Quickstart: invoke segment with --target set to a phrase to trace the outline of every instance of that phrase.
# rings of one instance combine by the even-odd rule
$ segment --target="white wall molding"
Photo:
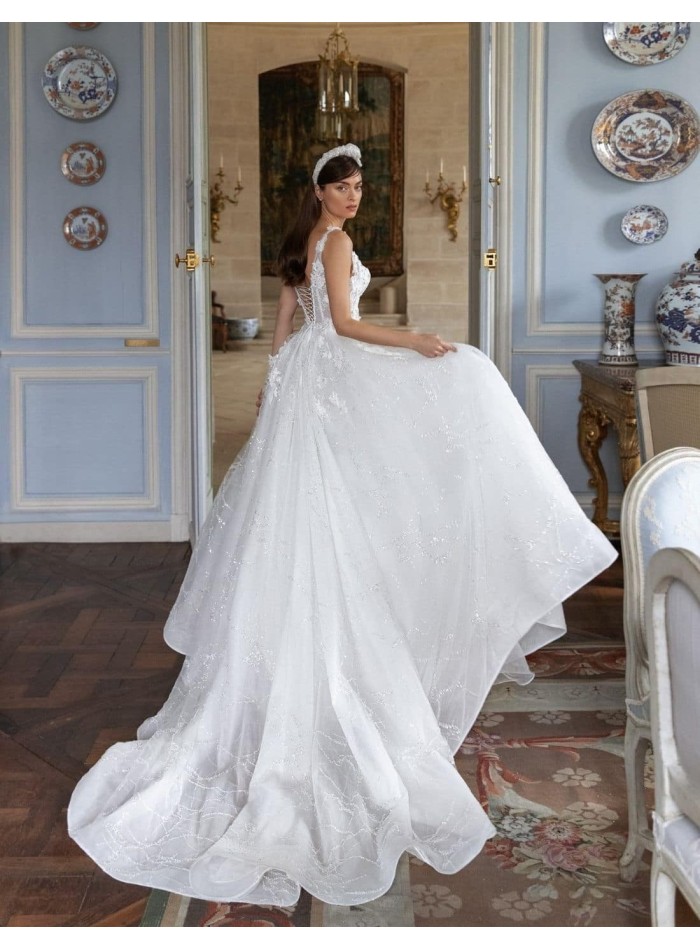
[[[11,386],[10,428],[12,433],[11,466],[11,510],[76,511],[90,511],[109,509],[153,509],[159,507],[159,462],[157,416],[157,367],[115,369],[94,367],[62,368],[33,368],[12,368],[10,372]],[[54,380],[110,382],[136,381],[142,383],[144,392],[145,490],[143,495],[35,496],[25,494],[26,462],[25,458],[24,389],[26,382],[38,380],[44,382]]]
[[[142,335],[159,336],[159,299],[157,229],[157,167],[156,144],[156,51],[154,22],[142,22],[142,116],[143,202],[144,292],[144,327],[138,332],[129,335],[136,337]]]
[[[11,184],[10,191],[10,290],[12,335],[16,335],[23,325],[24,315],[24,253],[25,233],[24,194],[25,185],[24,164],[25,145],[24,141],[23,62],[23,23],[10,23],[8,29],[9,37],[8,64],[9,68],[10,156],[9,180]]]
[[[25,276],[25,182],[23,170],[25,160],[24,123],[25,114],[23,44],[23,23],[9,24],[10,128],[10,179],[12,183],[10,221],[11,271],[11,334],[13,338],[40,339],[139,337],[151,338],[159,336],[156,199],[156,115],[155,96],[156,86],[155,23],[142,23],[142,121],[141,125],[142,147],[142,225],[144,262],[143,322],[138,324],[107,324],[102,326],[60,325],[31,325],[26,323]]]
[[[594,509],[595,492],[588,492],[573,492],[574,496],[582,508],[588,515],[592,517]],[[608,499],[608,518],[619,520],[622,501],[622,494],[618,492],[610,492]]]
[[[526,276],[527,328],[528,335],[538,332],[536,328],[541,326],[544,271],[544,187],[546,154],[545,149],[545,96],[546,72],[545,51],[546,47],[545,24],[541,22],[532,22],[529,26],[528,123],[527,159],[526,232]]]
[[[502,314],[504,319],[496,319],[494,327],[494,361],[506,380],[510,382],[512,370],[512,330],[513,322],[512,299],[513,259],[513,176],[514,172],[513,119],[515,44],[515,24],[510,22],[493,23],[493,45],[495,116],[496,124],[494,129],[495,173],[501,177],[496,208],[496,234],[500,263],[495,274],[495,314]]]
[[[542,435],[542,421],[543,385],[546,380],[579,378],[579,372],[573,365],[567,364],[542,365],[530,364],[526,367],[525,406],[525,411],[533,427],[541,439]]]
[[[560,355],[569,354],[580,357],[587,356],[599,356],[601,351],[601,345],[584,344],[586,345],[554,346],[531,347],[527,346],[513,346],[513,355]],[[635,351],[638,356],[661,358],[662,354],[660,346],[635,346]]]
[[[173,520],[173,530],[181,532],[172,540],[189,539],[192,516],[192,467],[191,364],[188,296],[189,283],[184,274],[172,267],[170,272],[172,353],[171,428],[171,489]],[[177,249],[182,254],[186,246],[187,230],[186,199],[186,182],[189,169],[188,150],[189,107],[188,98],[188,25],[184,23],[169,23],[170,124],[170,176],[171,258]]]
[[[156,355],[161,356],[168,356],[171,352],[169,348],[152,347],[148,346],[131,347],[104,349],[52,349],[48,350],[32,348],[8,347],[0,351],[0,357],[29,357],[48,356],[52,358],[73,357],[88,357],[92,358],[99,357],[124,357],[151,358]]]
[[[169,542],[183,539],[174,535],[171,521],[118,521],[60,522],[53,520],[49,522],[38,521],[6,523],[0,524],[0,542],[5,543],[60,542],[64,543],[137,542]]]

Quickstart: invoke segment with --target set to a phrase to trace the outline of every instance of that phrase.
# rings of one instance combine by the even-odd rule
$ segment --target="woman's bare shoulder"
[[[350,236],[340,229],[336,229],[329,232],[324,249],[324,259],[330,259],[345,258],[352,252],[353,244]]]

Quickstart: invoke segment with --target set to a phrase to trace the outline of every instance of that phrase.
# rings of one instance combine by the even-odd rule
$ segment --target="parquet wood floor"
[[[16,544],[0,545],[0,926],[127,926],[139,924],[150,889],[119,883],[103,873],[66,835],[66,808],[72,789],[85,770],[114,742],[133,739],[136,727],[164,703],[183,659],[163,644],[162,629],[181,582],[189,555],[189,544]]]
[[[72,789],[85,770],[115,741],[133,739],[138,725],[162,706],[183,660],[162,642],[162,629],[185,572],[189,554],[188,543],[136,544],[34,544],[0,544],[0,926],[135,926],[140,922],[149,890],[117,882],[100,871],[66,835],[66,807]],[[622,640],[622,573],[619,561],[592,584],[581,590],[566,604],[570,638]]]

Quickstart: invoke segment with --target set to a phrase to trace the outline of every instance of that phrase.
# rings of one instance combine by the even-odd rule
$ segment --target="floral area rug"
[[[153,892],[141,926],[451,926],[649,926],[649,864],[647,859],[636,881],[627,885],[619,879],[618,861],[626,840],[626,800],[623,752],[624,717],[622,710],[552,710],[545,711],[483,712],[456,757],[457,767],[499,830],[475,860],[454,875],[441,875],[415,857],[403,854],[392,890],[375,901],[355,907],[337,907],[324,904],[303,891],[301,900],[291,908],[262,907],[245,904],[216,904]]]
[[[474,862],[455,875],[443,876],[410,857],[415,926],[649,926],[649,864],[646,860],[636,881],[627,885],[619,879],[618,861],[626,841],[626,797],[623,753],[624,715],[621,710],[583,711],[548,710],[519,713],[483,712],[456,757],[460,771],[491,817],[498,831]]]

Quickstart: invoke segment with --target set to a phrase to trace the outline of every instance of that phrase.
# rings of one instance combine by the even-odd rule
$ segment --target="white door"
[[[207,57],[206,23],[189,23],[187,27],[187,40],[183,52],[187,60],[187,163],[185,187],[186,203],[185,230],[187,247],[178,251],[179,269],[187,282],[185,311],[188,330],[190,401],[188,422],[190,433],[190,539],[194,545],[212,504],[212,447],[211,344],[210,267],[214,262],[210,255],[208,176]]]
[[[471,56],[477,65],[472,71],[472,83],[476,92],[471,104],[475,115],[473,134],[479,146],[472,151],[472,162],[478,169],[477,187],[472,197],[472,266],[471,279],[473,291],[471,310],[473,314],[478,311],[478,331],[474,317],[472,335],[478,336],[478,345],[497,365],[507,379],[510,375],[510,227],[509,204],[512,192],[511,169],[510,97],[512,93],[513,31],[510,23],[481,23],[476,42],[472,44]]]

